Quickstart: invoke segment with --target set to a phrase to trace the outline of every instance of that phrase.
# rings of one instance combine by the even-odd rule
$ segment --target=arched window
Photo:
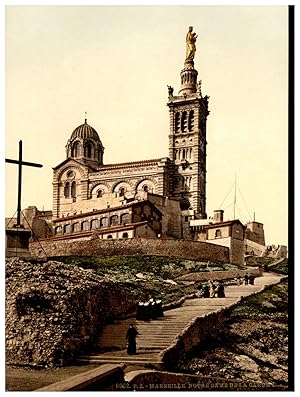
[[[182,114],[181,119],[181,131],[183,132],[187,132],[187,113],[185,110]]]
[[[61,226],[57,226],[55,229],[55,234],[57,235],[62,234],[62,227]]]
[[[96,219],[95,219],[91,221],[91,229],[97,229],[99,224],[98,220]]]
[[[189,115],[188,126],[188,130],[191,131],[193,130],[194,126],[194,111],[192,110],[190,110]]]
[[[64,197],[67,198],[70,196],[70,183],[68,182],[67,181],[64,187]]]
[[[91,142],[86,142],[85,147],[85,157],[91,158],[92,157],[92,153],[93,145]]]
[[[71,185],[71,195],[74,199],[76,196],[76,183],[74,180]]]
[[[108,239],[112,239],[113,238],[112,235],[108,235],[107,238]]]
[[[124,232],[122,236],[122,238],[128,238],[128,233],[126,232]]]
[[[77,222],[73,224],[73,232],[79,232],[80,230],[80,224]]]
[[[221,230],[219,229],[217,229],[215,233],[215,236],[216,238],[221,237]]]
[[[100,223],[100,227],[107,227],[108,225],[108,219],[107,217],[103,217],[102,219],[101,217]]]
[[[121,217],[121,224],[125,224],[129,223],[129,213],[124,213],[126,214],[122,214]]]
[[[72,147],[71,153],[71,157],[79,157],[80,148],[80,144],[78,141],[74,143]]]
[[[82,221],[81,228],[83,231],[89,230],[89,222],[88,221],[84,221],[83,223]]]
[[[120,196],[124,196],[125,194],[125,190],[126,192],[125,188],[121,188],[119,194]]]
[[[118,224],[118,215],[112,215],[110,218],[110,225],[113,226]]]
[[[180,131],[180,114],[178,111],[175,115],[175,133],[179,133]]]
[[[97,191],[97,198],[101,198],[103,195],[103,189],[102,191],[101,189]]]
[[[71,231],[71,225],[69,224],[65,225],[64,226],[64,233],[70,233]]]

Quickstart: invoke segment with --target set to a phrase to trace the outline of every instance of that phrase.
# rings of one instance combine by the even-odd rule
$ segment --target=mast
[[[236,172],[235,175],[235,183],[234,198],[234,215],[233,219],[235,220],[235,213],[236,199]]]

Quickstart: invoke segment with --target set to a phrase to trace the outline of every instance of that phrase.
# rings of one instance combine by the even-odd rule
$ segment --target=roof
[[[94,172],[96,171],[96,167],[92,167],[90,163],[91,162],[87,163],[85,160],[81,159],[76,159],[69,157],[56,166],[51,169],[56,170],[58,169],[67,163],[71,161],[73,161],[81,166],[89,168],[92,172]]]
[[[241,220],[230,220],[228,221],[220,222],[207,225],[202,226],[205,228],[216,228],[226,226],[231,226],[238,223],[245,229],[246,227],[239,221]]]
[[[157,212],[161,215],[163,215],[162,213],[151,201],[147,200],[140,200],[142,201],[138,201],[130,202],[130,203],[115,207],[111,207],[97,210],[84,213],[61,217],[59,218],[53,219],[53,223],[54,223],[71,220],[73,219],[84,218],[88,216],[96,215],[104,213],[107,213],[124,209],[132,207],[139,206],[146,204],[146,203],[150,205]]]
[[[98,169],[98,171],[112,169],[125,168],[135,168],[138,166],[156,165],[157,164],[162,160],[160,159],[148,159],[150,160],[145,160],[130,162],[120,163],[101,165]]]
[[[88,124],[87,123],[87,119],[85,119],[85,123],[77,127],[73,132],[70,139],[72,141],[78,138],[82,139],[86,139],[90,138],[94,140],[99,141],[101,142],[98,134],[96,130]]]

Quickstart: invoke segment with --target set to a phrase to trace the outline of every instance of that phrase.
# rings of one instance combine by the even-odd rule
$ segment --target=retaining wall
[[[44,257],[46,252],[47,257],[66,256],[103,256],[126,255],[151,255],[168,256],[194,260],[206,260],[229,263],[230,259],[229,254],[229,248],[204,242],[182,240],[168,239],[137,238],[120,240],[100,240],[97,235],[87,239],[70,239],[66,240],[52,239],[45,239],[38,242],[31,242],[29,248],[32,256],[37,257]]]

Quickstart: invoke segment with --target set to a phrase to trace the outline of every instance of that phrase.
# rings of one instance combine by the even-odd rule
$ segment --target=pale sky
[[[207,210],[208,217],[222,204],[226,219],[233,219],[234,189],[223,201],[233,185],[236,172],[238,188],[236,216],[244,222],[254,219],[264,224],[267,244],[287,244],[288,174],[288,10],[286,6],[6,6],[6,114],[6,139],[5,156],[12,159],[18,157],[18,141],[23,139],[23,160],[44,164],[42,169],[23,167],[22,209],[32,204],[41,209],[52,209],[52,169],[66,158],[65,146],[73,130],[84,121],[86,111],[88,123],[96,129],[105,148],[104,164],[164,157],[168,156],[169,113],[166,105],[168,98],[167,85],[174,85],[174,95],[180,90],[180,72],[183,67],[185,54],[185,35],[190,25],[198,35],[195,67],[202,82],[202,94],[210,96],[207,130]],[[6,164],[6,217],[14,216],[17,204],[17,165]]]

